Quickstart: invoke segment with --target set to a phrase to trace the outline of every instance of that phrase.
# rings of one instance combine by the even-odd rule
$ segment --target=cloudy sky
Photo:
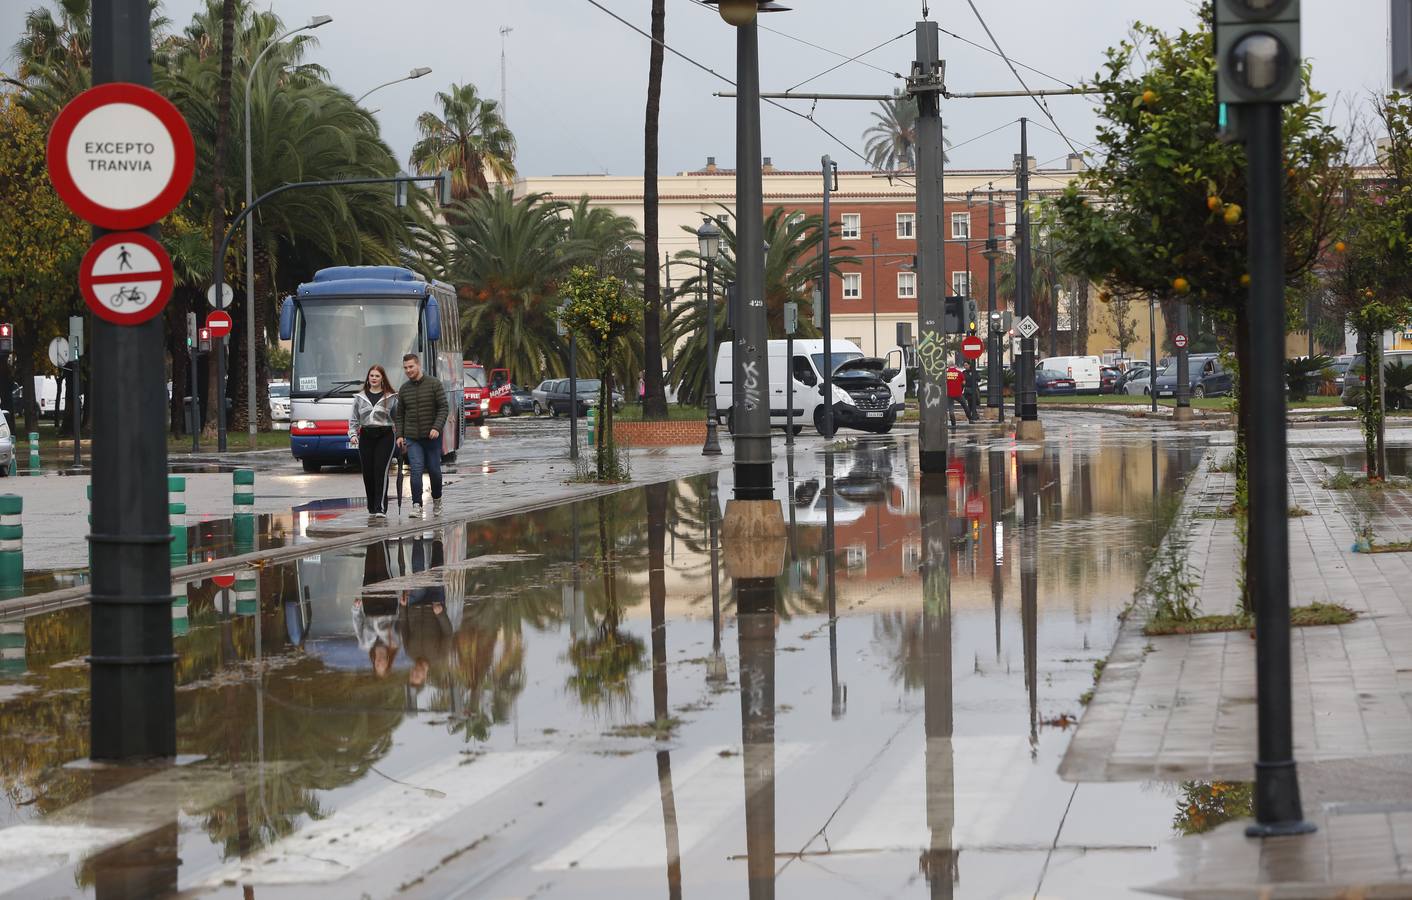
[[[471,81],[490,97],[501,95],[501,26],[513,29],[506,37],[508,120],[519,141],[518,169],[529,175],[640,172],[649,43],[586,0],[255,0],[294,24],[325,13],[335,20],[316,32],[319,44],[310,59],[327,67],[333,79],[355,95],[420,65],[435,69],[424,79],[387,88],[370,98],[390,144],[404,163],[416,137],[414,118],[435,105],[435,93],[452,82]],[[885,93],[900,84],[914,54],[913,28],[922,0],[792,0],[794,10],[763,17],[761,83],[766,90],[786,90],[872,47],[899,39],[800,88],[822,92]],[[1185,0],[975,0],[1001,47],[1012,58],[1054,78],[1020,69],[1032,90],[1090,77],[1102,62],[1104,48],[1122,39],[1135,18],[1172,30],[1194,21],[1194,4]],[[1313,59],[1316,85],[1336,102],[1335,119],[1387,82],[1387,0],[1318,0],[1303,3],[1304,55]],[[726,82],[669,53],[665,69],[660,159],[664,173],[696,168],[713,154],[724,167],[735,163],[733,102],[713,96]],[[825,152],[845,166],[858,165],[872,104],[822,101],[812,112],[816,122],[841,139],[838,143],[809,121],[767,106],[763,114],[764,152],[781,168],[814,169]],[[957,100],[944,105],[953,167],[978,168],[1007,164],[1018,147],[1018,117],[1049,123],[1029,99]],[[694,0],[667,0],[667,44],[725,77],[734,79],[734,32],[713,11]],[[951,91],[1014,89],[1020,85],[998,56],[944,34],[942,46]],[[989,40],[967,0],[930,0],[931,17],[960,38],[990,47]],[[1080,150],[1093,136],[1092,102],[1080,96],[1047,101],[1060,128]],[[0,47],[13,47],[27,9],[44,0],[0,0]],[[1059,135],[1033,127],[1030,153],[1042,163],[1059,164],[1069,149]],[[650,0],[597,0],[604,7],[644,29],[649,27]],[[165,0],[166,13],[178,25],[186,22],[201,0]],[[790,102],[800,113],[811,113],[810,103]]]

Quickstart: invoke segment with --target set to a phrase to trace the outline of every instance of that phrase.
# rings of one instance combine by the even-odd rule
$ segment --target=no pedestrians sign
[[[170,296],[173,285],[172,265],[169,256],[159,242],[143,232],[117,232],[102,236],[92,245],[81,263],[79,278],[81,292],[89,308],[102,319],[119,325],[136,325],[151,319],[162,311]]]
[[[186,122],[174,105],[151,89],[135,84],[115,82],[92,87],[75,98],[56,117],[46,146],[49,175],[58,195],[79,217],[101,228],[116,230],[140,229],[157,222],[178,205],[192,182],[195,158],[193,138]]]

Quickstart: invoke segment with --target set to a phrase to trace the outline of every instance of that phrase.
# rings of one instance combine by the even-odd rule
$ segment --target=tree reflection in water
[[[603,590],[599,621],[588,637],[572,640],[567,656],[574,669],[566,685],[586,708],[596,711],[627,711],[631,704],[631,676],[643,668],[646,649],[643,640],[620,629],[623,610],[618,597],[617,551],[619,535],[612,504],[601,497],[597,499],[599,560]]]

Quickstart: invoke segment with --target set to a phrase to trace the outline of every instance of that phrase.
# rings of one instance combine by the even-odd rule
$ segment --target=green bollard
[[[25,625],[23,619],[0,623],[0,676],[11,676],[22,675],[26,670],[26,648]]]
[[[23,558],[22,497],[15,495],[0,495],[0,596],[9,597],[18,596],[23,593]]]
[[[186,479],[182,476],[168,475],[168,485],[169,501],[168,505],[170,534],[172,539],[169,552],[172,565],[185,565],[188,561],[188,537],[186,523],[187,506],[185,501]]]
[[[233,533],[236,555],[255,551],[255,517],[254,513],[255,489],[255,473],[253,469],[242,468],[233,471]]]
[[[189,601],[186,584],[174,582],[172,586],[172,637],[180,637],[189,633]]]
[[[39,474],[42,468],[39,450],[39,433],[29,433],[29,467],[32,474]]]
[[[589,447],[595,446],[596,409],[590,408],[587,413],[587,421],[588,427],[587,434]]]

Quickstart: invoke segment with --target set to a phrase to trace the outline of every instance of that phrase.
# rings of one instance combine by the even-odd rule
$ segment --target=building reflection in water
[[[955,806],[955,766],[952,739],[954,731],[953,698],[950,532],[946,475],[921,475],[920,520],[923,549],[922,576],[923,662],[926,812],[930,840],[919,861],[920,869],[927,881],[931,898],[951,898],[959,878],[959,849],[954,846]]]

